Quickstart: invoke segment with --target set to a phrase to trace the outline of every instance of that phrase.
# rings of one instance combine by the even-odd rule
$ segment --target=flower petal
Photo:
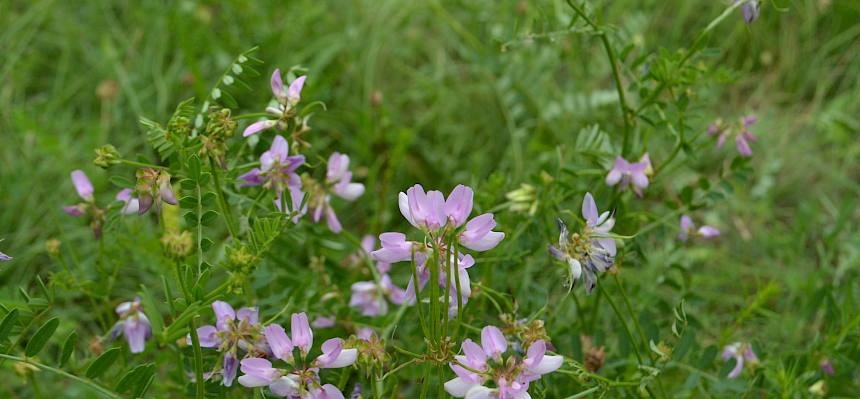
[[[71,178],[74,186],[79,196],[86,201],[90,201],[94,199],[93,198],[94,189],[92,184],[84,172],[80,170],[75,170],[71,172]]]

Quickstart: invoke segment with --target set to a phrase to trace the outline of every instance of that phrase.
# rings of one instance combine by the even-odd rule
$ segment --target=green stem
[[[60,369],[45,365],[27,358],[4,354],[0,354],[0,358],[6,359],[28,364],[74,380],[90,387],[107,397],[111,398],[122,399],[121,396],[100,385],[92,380],[74,375]]]
[[[168,170],[168,168],[163,166],[156,165],[144,163],[123,159],[119,161],[119,162],[123,164],[135,167],[144,168],[149,168],[163,170]]]
[[[628,105],[624,88],[620,72],[619,64],[613,48],[605,31],[599,28],[595,22],[588,17],[582,8],[574,4],[573,0],[567,0],[568,5],[594,30],[601,41],[612,69],[612,73],[614,82],[619,99],[619,106],[621,111],[624,124],[624,132],[622,146],[622,155],[627,155],[629,148],[630,135],[633,123],[631,111]]]
[[[605,290],[602,285],[598,283],[597,285],[601,293],[606,299],[610,305],[623,328],[632,346],[639,365],[644,365],[638,346],[631,332],[625,319],[617,307],[612,299]]]
[[[215,188],[218,201],[223,216],[228,229],[231,235],[234,239],[238,239],[238,227],[232,213],[232,210],[226,200],[223,191],[223,189],[220,183],[219,172],[217,167],[213,159],[209,156],[209,162],[213,177],[213,181]]]
[[[189,323],[189,334],[191,337],[194,359],[194,366],[196,381],[196,399],[203,399],[205,395],[205,382],[203,378],[203,366],[202,351],[200,345],[199,338],[197,334],[196,318],[200,316],[194,316]]]
[[[619,288],[622,297],[629,314],[632,319],[633,319],[634,325],[640,337],[645,348],[649,348],[649,342],[644,333],[642,329],[638,319],[635,314],[632,307],[627,295],[626,291],[621,283],[619,278],[617,274],[613,274],[614,279]]]

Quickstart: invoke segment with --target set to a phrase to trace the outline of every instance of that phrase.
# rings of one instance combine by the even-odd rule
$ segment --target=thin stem
[[[573,0],[567,0],[567,4],[593,29],[600,38],[612,70],[613,79],[619,99],[619,106],[621,111],[624,124],[624,132],[622,146],[622,155],[626,155],[629,149],[630,135],[633,123],[631,116],[631,111],[628,105],[624,88],[620,72],[619,64],[613,48],[605,31],[599,28],[595,22],[588,17],[582,8],[574,4]]]
[[[213,181],[215,188],[218,201],[220,207],[227,226],[230,233],[234,239],[238,239],[238,227],[232,213],[232,210],[226,200],[220,182],[218,170],[213,159],[209,156],[209,162],[213,177]]]
[[[122,397],[97,383],[89,379],[77,376],[60,369],[45,365],[27,358],[4,354],[0,354],[0,358],[11,360],[28,364],[74,380],[90,387],[107,397],[111,398],[122,399]]]
[[[420,300],[420,289],[417,268],[415,258],[414,247],[412,250],[410,263],[412,271],[413,285],[413,289],[415,297],[415,303],[418,313],[420,323],[423,332],[425,336],[429,341],[430,337],[429,332],[424,318],[421,301]],[[406,299],[408,302],[409,298]]]
[[[420,361],[420,359],[416,358],[414,358],[410,360],[399,365],[385,374],[380,378],[379,377],[378,381],[383,381],[388,377],[393,374],[410,365]]]
[[[631,333],[627,323],[615,304],[614,302],[605,290],[602,285],[598,283],[597,285],[600,291],[610,305],[616,315],[616,316],[621,323],[624,330],[632,346],[639,365],[643,365],[642,357],[639,351],[638,345],[636,345],[636,341]]]
[[[631,318],[633,319],[634,325],[642,341],[643,345],[647,348],[649,343],[634,312],[625,290],[617,274],[613,274],[614,279],[619,288],[620,292]]]
[[[149,168],[163,170],[168,170],[168,168],[163,166],[156,165],[150,164],[134,161],[123,159],[122,158],[119,162],[123,164],[135,167],[145,168]]]
[[[196,382],[196,399],[203,399],[205,394],[205,382],[203,378],[203,366],[202,351],[200,345],[199,338],[197,334],[196,319],[199,316],[194,316],[189,323],[189,334],[191,338],[194,357],[194,366]]]

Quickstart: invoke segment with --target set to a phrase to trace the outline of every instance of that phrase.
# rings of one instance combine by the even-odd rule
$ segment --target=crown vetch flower
[[[455,361],[448,364],[457,377],[444,383],[445,391],[455,397],[498,399],[523,399],[530,398],[528,392],[529,384],[560,368],[563,362],[563,356],[546,355],[546,343],[542,340],[538,340],[525,347],[525,356],[515,353],[505,355],[509,346],[505,337],[496,326],[487,326],[482,329],[480,346],[469,339],[464,340],[462,347],[463,355],[455,355]]]
[[[584,273],[585,287],[588,294],[592,292],[597,282],[597,274],[604,272],[613,266],[616,253],[616,244],[611,231],[615,221],[614,217],[607,211],[599,214],[594,200],[591,194],[587,193],[584,198],[582,206],[582,215],[587,223],[579,233],[570,234],[566,225],[561,219],[557,220],[560,231],[558,248],[549,244],[549,251],[552,256],[568,264],[572,288]]]
[[[286,90],[279,69],[275,69],[271,77],[271,89],[278,104],[266,108],[266,112],[278,119],[268,119],[259,121],[251,124],[243,131],[243,136],[247,137],[272,128],[277,127],[281,129],[285,128],[290,117],[295,114],[295,108],[298,104],[301,98],[301,92],[307,76],[301,76],[295,79]]]
[[[739,123],[732,126],[724,123],[721,118],[709,125],[707,133],[712,136],[717,135],[718,137],[716,146],[721,149],[730,135],[735,133],[735,142],[737,150],[742,156],[749,157],[753,154],[749,142],[756,142],[759,139],[748,129],[757,122],[757,118],[753,115],[748,115],[741,118]]]
[[[741,373],[744,367],[744,363],[752,364],[756,364],[759,360],[755,353],[753,352],[751,344],[747,343],[736,342],[726,346],[722,353],[722,357],[725,362],[733,358],[735,359],[735,366],[728,375],[728,378],[737,378]]]
[[[75,217],[86,217],[93,231],[96,238],[100,238],[105,215],[103,210],[96,205],[94,195],[94,189],[92,183],[84,172],[80,170],[73,170],[70,175],[74,186],[80,198],[84,201],[75,205],[64,206],[63,211],[68,214]]]
[[[271,361],[260,358],[246,358],[241,361],[241,370],[243,375],[238,378],[240,384],[247,387],[269,387],[273,394],[277,396],[293,398],[343,398],[343,394],[334,385],[321,383],[318,373],[320,368],[340,368],[350,366],[356,361],[358,351],[354,348],[344,348],[344,341],[339,338],[328,339],[321,346],[322,354],[309,362],[304,361],[313,344],[313,333],[305,313],[291,314],[291,337],[287,335],[284,328],[276,324],[269,325],[264,330],[265,338],[274,358],[280,359],[290,365],[288,369],[274,367]],[[297,348],[301,355],[301,359],[295,359],[293,352]]]
[[[756,20],[757,20],[760,14],[760,0],[737,0],[736,3],[743,1],[742,10],[743,17],[746,23],[750,24]]]
[[[351,287],[352,297],[351,295],[349,306],[360,309],[362,314],[366,316],[378,316],[386,314],[388,309],[387,297],[391,302],[399,305],[405,303],[407,299],[406,290],[394,285],[388,273],[390,269],[390,264],[382,261],[378,261],[371,267],[376,267],[378,273],[380,277],[379,282],[373,281],[363,281],[354,283]],[[369,254],[375,248],[375,239],[371,236],[367,236],[362,241],[362,248],[363,254]]]
[[[153,168],[142,168],[137,170],[136,174],[137,180],[135,188],[132,192],[126,194],[123,190],[118,193],[116,199],[125,202],[124,213],[133,208],[133,201],[137,200],[137,210],[138,214],[144,214],[154,206],[157,212],[161,209],[162,203],[167,203],[173,205],[178,204],[170,182],[171,176],[167,171],[162,170],[160,171]],[[136,194],[136,198],[131,197]]]
[[[365,188],[363,184],[352,182],[352,174],[349,170],[349,156],[336,152],[329,156],[325,185],[320,184],[313,180],[309,180],[309,188],[310,196],[309,205],[313,222],[319,222],[325,213],[328,228],[335,233],[342,232],[342,226],[330,202],[332,194],[350,202],[363,195]]]
[[[124,302],[117,306],[116,311],[120,318],[120,320],[114,328],[112,334],[114,337],[120,334],[124,335],[127,342],[132,353],[140,353],[144,351],[145,347],[145,342],[151,335],[151,326],[149,320],[143,312],[140,298],[136,298],[132,302]]]
[[[620,188],[623,189],[632,183],[633,189],[637,196],[641,197],[645,188],[649,186],[648,174],[651,173],[651,164],[649,155],[647,153],[642,156],[639,162],[632,163],[620,156],[616,157],[613,167],[607,175],[605,181],[608,186],[614,186],[620,182]]]
[[[216,326],[204,325],[196,330],[201,347],[208,348],[215,348],[223,354],[221,375],[223,386],[231,386],[236,376],[239,363],[238,356],[240,350],[245,352],[246,357],[255,357],[268,353],[269,349],[258,319],[258,310],[254,308],[240,308],[237,313],[229,303],[221,301],[214,301],[212,306],[216,319]],[[190,336],[185,339],[190,343]]]
[[[255,168],[239,177],[243,182],[241,187],[260,186],[281,193],[285,190],[292,187],[301,187],[301,180],[295,172],[305,161],[305,157],[302,155],[289,156],[289,145],[284,137],[277,135],[274,139],[269,150],[263,153],[260,157],[260,168]]]
[[[719,236],[720,232],[717,228],[708,225],[704,225],[696,229],[696,225],[688,215],[682,215],[680,219],[680,231],[678,237],[679,240],[683,241],[687,241],[690,235],[696,235],[705,238],[709,238]]]
[[[12,257],[5,254],[1,252],[0,253],[0,261],[9,261],[13,259]]]

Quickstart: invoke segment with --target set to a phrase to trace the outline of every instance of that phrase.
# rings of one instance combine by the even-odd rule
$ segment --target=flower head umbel
[[[736,342],[726,346],[723,351],[722,356],[723,361],[727,361],[733,358],[735,359],[735,366],[728,375],[729,378],[736,378],[741,374],[745,362],[753,365],[757,364],[759,360],[754,352],[753,352],[751,344],[747,343]]]
[[[343,399],[343,394],[332,384],[322,384],[318,374],[320,368],[340,368],[352,365],[357,359],[357,350],[353,348],[345,348],[343,339],[337,338],[329,339],[321,345],[322,354],[311,360],[307,356],[313,345],[313,334],[306,313],[297,313],[291,315],[291,334],[288,336],[284,328],[276,324],[269,325],[263,330],[267,344],[271,351],[271,357],[287,363],[285,368],[275,367],[270,360],[259,358],[247,358],[241,361],[241,370],[243,374],[238,380],[240,384],[246,387],[268,387],[275,396],[292,398],[335,399]]]
[[[734,134],[736,147],[738,151],[742,156],[749,157],[753,154],[749,142],[757,142],[757,137],[748,129],[757,122],[757,117],[750,115],[740,118],[739,122],[733,125],[725,123],[722,119],[718,119],[709,126],[707,133],[712,136],[717,135],[717,148],[722,148],[729,136]]]
[[[216,326],[206,325],[196,329],[201,348],[215,348],[223,354],[222,365],[222,384],[230,387],[236,376],[239,362],[238,358],[240,351],[250,358],[265,355],[269,349],[264,338],[262,328],[258,320],[258,309],[245,307],[235,311],[231,305],[222,301],[215,301],[212,305],[216,319]],[[190,335],[186,341],[191,342]]]
[[[130,302],[124,302],[117,306],[116,312],[121,319],[114,328],[113,333],[114,337],[120,334],[124,335],[127,342],[132,353],[140,353],[144,351],[146,339],[151,336],[151,327],[148,319],[142,310],[140,298],[135,298],[135,300]]]
[[[266,112],[278,119],[269,119],[256,122],[248,126],[243,132],[243,136],[247,137],[268,129],[277,127],[281,130],[285,129],[290,118],[296,114],[295,110],[301,98],[301,92],[307,76],[301,76],[297,78],[286,89],[283,83],[280,70],[276,69],[273,73],[271,79],[271,88],[276,101],[275,105],[266,108]]]
[[[524,348],[524,355],[513,352],[508,354],[508,346],[506,338],[497,327],[487,326],[482,329],[480,345],[468,339],[463,342],[462,347],[463,355],[457,355],[450,365],[457,377],[444,383],[445,390],[454,397],[497,399],[529,399],[528,389],[531,382],[538,380],[544,375],[555,371],[562,365],[564,357],[546,354],[546,344],[544,340],[537,340]]]
[[[614,186],[620,182],[620,188],[623,189],[632,183],[632,187],[637,196],[641,197],[645,188],[649,185],[648,175],[652,173],[652,168],[649,155],[647,153],[642,156],[639,162],[632,163],[620,156],[616,157],[613,167],[607,175],[605,180],[607,185]]]
[[[319,222],[324,214],[329,229],[335,233],[342,232],[342,226],[330,202],[332,194],[347,201],[354,201],[364,193],[365,189],[364,184],[352,182],[352,174],[349,170],[349,156],[336,152],[329,157],[325,182],[322,184],[313,179],[306,179],[307,187],[310,196],[309,203],[309,208],[311,212],[311,217],[314,222]]]
[[[71,171],[71,179],[76,190],[79,196],[84,202],[73,205],[63,207],[63,211],[68,214],[75,217],[86,217],[97,239],[101,237],[101,230],[105,216],[104,210],[98,207],[95,202],[93,186],[89,179],[83,171],[79,170]]]
[[[591,194],[587,193],[584,198],[582,206],[582,215],[586,223],[582,230],[578,233],[570,234],[566,225],[562,220],[558,218],[558,224],[560,231],[558,248],[549,244],[549,251],[552,256],[566,263],[569,267],[572,288],[582,275],[585,274],[585,287],[588,294],[592,292],[597,282],[597,274],[604,272],[613,266],[616,253],[616,244],[611,232],[615,222],[614,217],[607,211],[599,214],[594,200]]]
[[[409,223],[420,230],[425,235],[421,241],[408,241],[405,234],[392,232],[380,234],[382,248],[371,253],[373,259],[388,263],[415,261],[420,291],[429,279],[430,273],[426,262],[430,253],[436,251],[440,254],[450,253],[448,261],[444,255],[437,257],[439,269],[439,283],[451,297],[449,313],[467,301],[471,291],[467,269],[476,264],[471,255],[460,253],[456,243],[479,253],[496,247],[506,234],[492,230],[497,226],[492,213],[484,213],[469,220],[473,205],[473,190],[465,185],[457,185],[446,199],[440,191],[425,192],[421,185],[417,184],[398,195],[400,211]],[[454,283],[459,278],[461,299],[457,300],[457,284],[448,284],[449,278],[447,272],[449,264],[458,272],[449,279]],[[410,279],[406,294],[407,298],[414,300],[415,294],[414,279]]]
[[[720,231],[716,228],[708,225],[703,225],[697,229],[696,226],[692,220],[688,215],[682,215],[680,221],[680,232],[677,238],[682,241],[687,241],[690,235],[706,238],[712,238],[720,235]]]

